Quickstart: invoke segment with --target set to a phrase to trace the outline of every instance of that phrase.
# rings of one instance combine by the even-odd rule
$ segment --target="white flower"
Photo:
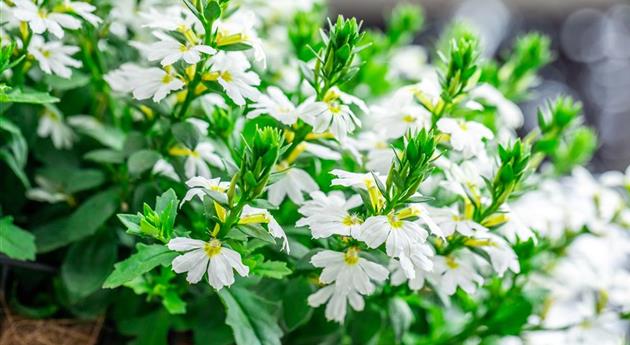
[[[481,188],[485,186],[483,176],[474,162],[468,160],[458,164],[446,160],[446,167],[444,167],[444,173],[447,179],[439,183],[445,188],[465,198],[472,196],[478,199],[480,198],[479,192]]]
[[[499,277],[503,277],[504,274],[508,269],[515,273],[520,273],[520,266],[517,255],[508,243],[501,237],[489,232],[478,232],[474,234],[474,238],[467,241],[466,245],[479,248],[487,253],[493,268]]]
[[[55,109],[51,108],[46,108],[46,109],[40,118],[37,130],[37,135],[43,138],[50,137],[56,149],[67,149],[71,148],[75,139],[75,135],[72,130],[63,120],[63,115]]]
[[[412,80],[419,80],[426,72],[428,68],[427,59],[427,53],[423,46],[412,45],[407,45],[395,50],[388,65],[389,65],[389,74],[395,78],[402,78]]]
[[[357,139],[351,138],[346,138],[345,147],[350,150],[353,155],[355,155],[357,160],[364,159],[358,151],[367,151],[365,166],[367,170],[377,172],[381,174],[387,174],[394,158],[395,150],[388,142],[383,128],[379,128],[372,131],[365,131],[360,133]]]
[[[304,142],[305,152],[309,153],[313,156],[319,159],[326,160],[340,160],[342,157],[340,153],[329,148],[325,146],[316,144],[309,142]]]
[[[244,54],[239,52],[232,52],[226,53],[221,51],[210,59],[211,66],[210,72],[206,78],[208,80],[216,80],[224,89],[229,97],[239,106],[244,105],[246,98],[255,101],[259,98],[260,93],[256,87],[260,84],[260,78],[254,71],[247,71],[251,66]]]
[[[174,167],[168,162],[162,158],[160,158],[154,165],[152,169],[151,173],[155,175],[159,175],[167,177],[172,179],[176,181],[180,181],[179,177],[176,173]]]
[[[172,269],[177,273],[188,272],[186,279],[189,283],[193,284],[197,283],[202,279],[205,272],[207,271],[209,284],[214,288],[219,290],[225,286],[230,286],[235,282],[233,270],[242,276],[247,276],[249,272],[249,268],[242,263],[240,254],[233,250],[223,246],[219,240],[215,239],[208,242],[182,237],[178,237],[169,241],[168,248],[172,250],[186,253],[175,258],[172,263]]]
[[[209,179],[204,177],[198,176],[189,179],[186,183],[189,189],[186,194],[184,198],[181,202],[180,206],[186,202],[191,200],[196,196],[203,201],[203,199],[206,194],[205,190],[213,191],[221,193],[225,193],[225,192],[229,186],[229,182],[221,182],[220,178]]]
[[[310,193],[311,200],[305,202],[298,210],[304,217],[297,221],[296,226],[308,226],[312,233],[313,238],[325,238],[333,235],[350,236],[355,236],[359,229],[362,220],[357,216],[348,212],[352,209],[362,204],[360,196],[354,195],[347,201],[342,192],[338,191],[331,192],[327,195],[320,191]]]
[[[160,63],[164,66],[170,65],[182,59],[188,64],[197,64],[201,59],[201,53],[208,54],[215,54],[216,50],[210,46],[201,44],[182,43],[170,36],[161,32],[157,31],[153,33],[160,41],[151,44],[146,47],[146,53],[149,61],[154,61],[161,60]]]
[[[243,43],[251,45],[254,51],[254,55],[255,61],[262,62],[264,68],[266,65],[266,59],[262,41],[260,40],[254,27],[258,21],[254,12],[247,10],[240,10],[235,13],[224,20],[215,23],[218,28],[217,40],[217,44],[219,47],[231,44],[239,43]]]
[[[292,103],[280,89],[274,86],[267,87],[267,94],[261,94],[256,103],[251,106],[253,110],[248,113],[247,118],[254,118],[264,114],[267,114],[286,125],[292,125],[296,122],[298,118],[309,118],[318,114],[324,109],[318,109],[309,105],[309,103],[304,103],[297,107]]]
[[[210,178],[211,174],[208,164],[218,168],[224,168],[223,162],[220,156],[215,153],[215,148],[212,143],[206,141],[197,144],[197,145],[193,150],[182,147],[174,147],[169,150],[169,153],[174,156],[185,156],[186,160],[184,165],[186,178],[191,178],[195,176],[200,176]]]
[[[405,87],[396,91],[391,97],[387,97],[385,102],[380,105],[371,107],[370,114],[374,121],[374,129],[382,129],[386,139],[399,138],[409,131],[416,132],[422,129],[428,129],[431,125],[431,114],[415,101],[412,87]]]
[[[472,254],[468,252],[460,251],[460,256],[456,257],[452,255],[448,256],[434,256],[434,275],[438,280],[434,287],[440,291],[449,296],[454,294],[459,287],[469,294],[474,292],[478,286],[482,284],[484,280],[475,270],[472,264]]]
[[[203,27],[197,18],[188,9],[183,6],[175,5],[162,9],[158,9],[155,7],[149,7],[147,11],[139,12],[139,17],[145,21],[144,27],[166,31],[178,31],[183,33],[192,32],[192,28],[202,30]]]
[[[494,136],[490,130],[481,124],[473,121],[465,121],[460,119],[442,118],[436,123],[439,130],[450,135],[450,142],[453,148],[454,149],[461,152],[466,158],[480,154],[484,149],[483,139],[492,139]]]
[[[345,252],[337,252],[329,250],[324,250],[319,252],[312,257],[310,261],[314,266],[323,269],[319,279],[322,283],[326,284],[335,283],[339,288],[343,288],[349,291],[355,291],[363,295],[368,295],[374,292],[375,288],[373,281],[381,283],[387,279],[389,272],[385,267],[360,257],[357,248],[351,247]]]
[[[268,187],[268,198],[269,202],[275,205],[280,205],[287,195],[291,201],[300,206],[304,201],[303,193],[309,193],[318,190],[318,185],[308,173],[300,169],[292,167],[285,170],[279,180]]]
[[[353,187],[365,190],[367,189],[371,204],[375,209],[379,209],[383,206],[384,198],[378,188],[375,179],[376,178],[384,184],[386,178],[376,173],[355,173],[344,171],[345,170],[333,169],[330,174],[337,176],[331,182],[332,186],[338,185],[348,187]]]
[[[392,213],[386,216],[385,215],[368,217],[361,226],[357,238],[365,243],[371,248],[376,248],[385,242],[386,246],[386,254],[395,258],[416,244],[425,242],[428,234],[418,223],[401,219],[400,213]]]
[[[432,219],[435,221],[442,232],[439,236],[444,237],[450,236],[456,232],[457,232],[465,236],[472,236],[480,232],[485,232],[489,230],[487,228],[462,215],[456,210],[449,208],[443,208],[439,209],[435,208],[430,210]]]
[[[269,211],[264,209],[256,208],[246,205],[243,209],[240,217],[239,224],[256,224],[265,223],[268,225],[268,229],[271,235],[275,238],[279,238],[283,240],[283,244],[282,248],[288,253],[290,252],[288,241],[286,234],[282,228]]]
[[[72,71],[69,67],[77,68],[82,66],[81,61],[72,58],[71,55],[77,53],[80,49],[74,46],[66,46],[60,41],[45,42],[42,36],[34,35],[28,48],[28,52],[36,59],[42,71],[47,74],[54,74],[64,78],[70,78]]]
[[[609,171],[602,174],[600,178],[601,181],[604,186],[615,187],[622,187],[626,188],[630,190],[630,165],[625,169],[625,174],[621,172],[617,171]]]
[[[366,190],[376,186],[376,181],[375,183],[374,176],[384,183],[385,179],[386,178],[376,173],[355,173],[342,170],[338,169],[333,169],[330,173],[337,177],[331,181],[331,185],[335,185],[347,187],[353,187]]]
[[[400,267],[406,278],[410,280],[409,284],[412,289],[418,289],[422,287],[424,281],[425,273],[433,270],[433,263],[431,259],[434,255],[433,249],[429,245],[420,243],[415,243],[399,253],[399,261]]]
[[[364,112],[368,112],[367,107],[363,101],[358,98],[342,92],[334,86],[324,95],[323,102],[317,102],[312,99],[305,101],[304,112],[310,115],[317,114],[310,116],[304,116],[303,120],[313,127],[313,133],[323,133],[329,130],[338,140],[342,141],[346,138],[347,134],[353,132],[355,128],[360,126],[361,122],[350,108],[350,105],[354,104]]]
[[[81,27],[81,21],[68,14],[63,13],[49,12],[43,8],[38,8],[36,4],[29,0],[14,0],[15,7],[13,9],[13,15],[18,19],[22,21],[28,22],[29,26],[34,34],[43,34],[46,30],[50,32],[58,38],[63,38],[64,34],[63,28],[72,29],[77,29]]]
[[[391,272],[391,285],[398,286],[407,281],[410,289],[416,291],[423,288],[427,279],[428,275],[433,269],[433,262],[431,258],[433,257],[434,253],[433,249],[427,244],[418,244],[409,249],[409,255],[401,256],[401,260],[392,259],[390,262],[389,268]]]
[[[35,180],[39,187],[30,189],[26,191],[26,197],[32,200],[51,203],[57,203],[57,202],[69,200],[70,196],[66,194],[61,191],[61,187],[53,182],[41,176],[35,175]]]
[[[121,92],[132,92],[134,97],[139,100],[143,100],[151,98],[156,102],[163,100],[170,92],[181,89],[185,84],[179,77],[174,74],[175,70],[171,68],[162,69],[154,67],[152,68],[145,68],[130,64],[123,64],[120,68],[105,75],[105,79],[113,90]]]
[[[355,311],[362,311],[364,307],[364,301],[361,295],[354,291],[341,288],[336,285],[329,285],[320,289],[308,297],[308,304],[312,307],[318,307],[323,304],[327,303],[325,311],[325,315],[327,319],[343,323],[347,310],[348,302]]]
[[[470,95],[473,98],[482,98],[490,105],[496,107],[499,117],[504,125],[510,129],[516,129],[522,126],[524,119],[522,111],[516,104],[505,98],[501,92],[489,84],[482,84],[471,90]]]
[[[85,2],[64,0],[63,6],[70,11],[75,13],[94,26],[97,26],[103,20],[92,13],[96,10],[96,7],[90,4]]]

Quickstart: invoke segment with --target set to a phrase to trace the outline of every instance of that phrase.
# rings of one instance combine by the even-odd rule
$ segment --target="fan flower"
[[[34,34],[41,34],[48,31],[58,38],[63,38],[64,34],[63,28],[75,30],[81,27],[81,21],[70,15],[65,13],[49,12],[43,8],[39,8],[36,4],[29,0],[14,0],[13,16],[22,21],[27,22]]]
[[[331,192],[327,195],[320,191],[310,193],[311,199],[303,204],[297,211],[305,217],[297,221],[296,226],[308,226],[312,233],[313,238],[326,238],[332,235],[351,236],[356,236],[362,222],[361,218],[349,212],[352,209],[362,204],[360,196],[354,195],[347,200],[342,192],[336,191]]]
[[[232,249],[223,246],[219,240],[213,239],[208,242],[182,237],[178,237],[169,241],[168,248],[172,250],[186,253],[175,258],[172,262],[172,269],[177,273],[182,273],[187,272],[186,280],[192,284],[198,283],[207,271],[208,281],[211,286],[217,290],[227,286],[231,286],[235,280],[233,271],[235,271],[241,276],[248,276],[249,268],[242,263],[240,254]]]
[[[78,47],[65,45],[60,41],[45,42],[41,36],[35,35],[34,34],[28,47],[29,54],[33,56],[38,63],[42,71],[47,74],[54,74],[67,79],[71,77],[72,71],[69,67],[78,68],[82,66],[82,62],[71,57],[71,56],[80,50]]]
[[[450,135],[450,142],[453,148],[454,149],[461,152],[466,158],[480,154],[484,151],[484,146],[483,139],[492,139],[494,136],[492,132],[486,127],[479,123],[472,121],[467,122],[461,119],[441,118],[437,123],[438,129],[442,132]]]
[[[358,292],[363,295],[368,295],[374,292],[375,286],[372,281],[381,282],[385,281],[389,274],[388,270],[383,266],[359,257],[359,252],[357,248],[351,247],[345,252],[337,252],[329,250],[324,250],[319,252],[312,257],[310,261],[315,267],[323,268],[320,278],[320,282],[326,284],[335,283],[338,287]]]
[[[240,106],[245,105],[245,99],[256,101],[261,94],[256,87],[260,84],[260,78],[254,71],[248,71],[251,66],[244,54],[239,52],[232,52],[226,53],[221,51],[210,59],[211,67],[209,72],[205,74],[202,78],[207,81],[217,81],[224,89],[227,94],[234,103]]]
[[[154,61],[161,60],[160,62],[162,66],[170,65],[180,60],[184,60],[188,64],[197,64],[201,59],[201,53],[210,55],[216,53],[215,49],[207,45],[192,43],[182,43],[170,36],[156,30],[153,35],[158,38],[158,42],[153,43],[146,47],[148,61]]]

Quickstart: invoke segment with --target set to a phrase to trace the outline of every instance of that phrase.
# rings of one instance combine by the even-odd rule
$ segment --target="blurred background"
[[[526,117],[525,127],[530,128],[536,124],[536,108],[548,99],[560,94],[568,94],[583,101],[586,120],[599,134],[599,148],[590,167],[595,173],[611,169],[624,170],[630,163],[630,1],[618,0],[411,0],[404,1],[389,0],[330,0],[331,17],[341,13],[346,17],[353,16],[364,20],[364,25],[382,28],[384,21],[383,14],[388,13],[395,4],[402,2],[422,5],[425,13],[425,24],[423,32],[414,41],[432,50],[440,34],[451,20],[462,20],[477,30],[481,36],[485,57],[500,56],[511,47],[517,35],[531,31],[537,31],[550,36],[555,57],[554,62],[542,70],[542,80],[529,101],[521,104]]]

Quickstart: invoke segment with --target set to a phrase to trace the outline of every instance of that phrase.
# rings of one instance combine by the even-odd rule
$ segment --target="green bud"
[[[242,193],[249,199],[253,199],[259,196],[264,191],[270,174],[277,163],[283,147],[284,139],[281,131],[272,127],[258,128],[250,145],[246,145],[243,151],[238,182],[237,183],[241,189]]]
[[[391,44],[403,44],[409,42],[418,31],[422,28],[424,21],[424,14],[421,7],[413,4],[400,4],[395,7],[387,21],[387,34]]]
[[[407,133],[404,138],[404,146],[400,156],[396,155],[389,173],[385,189],[389,198],[395,198],[399,201],[403,201],[415,194],[419,185],[426,177],[430,173],[437,143],[433,134],[423,129],[423,130],[415,134]]]
[[[481,71],[477,64],[479,56],[479,43],[477,37],[467,31],[462,33],[457,37],[450,40],[447,54],[439,53],[443,63],[444,67],[440,76],[442,89],[441,98],[447,102],[452,102],[464,93],[476,85]]]
[[[292,22],[288,27],[288,35],[294,49],[299,59],[303,61],[309,61],[315,56],[314,51],[320,49],[321,43],[319,33],[322,18],[319,13],[312,11],[307,12],[297,12],[293,18]]]

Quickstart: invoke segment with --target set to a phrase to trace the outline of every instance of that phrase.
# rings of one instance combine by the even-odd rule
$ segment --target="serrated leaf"
[[[158,266],[168,266],[178,254],[172,251],[165,246],[159,244],[147,245],[140,243],[136,246],[137,252],[125,260],[114,264],[114,271],[108,276],[103,285],[103,288],[115,288],[120,286],[149,271]]]

